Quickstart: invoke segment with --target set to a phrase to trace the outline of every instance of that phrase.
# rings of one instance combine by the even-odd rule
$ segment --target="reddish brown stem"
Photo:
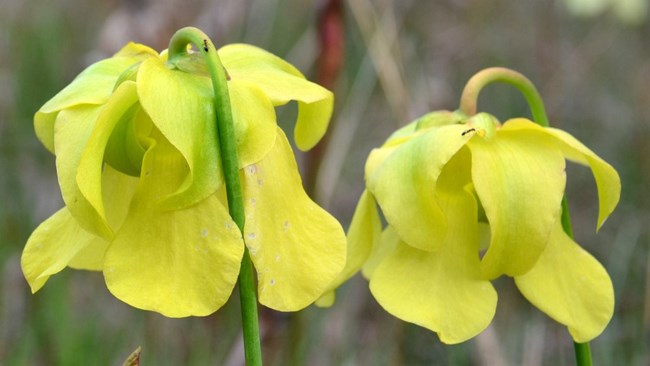
[[[321,11],[318,22],[318,32],[320,51],[317,61],[317,82],[328,89],[333,90],[344,61],[344,42],[343,6],[341,0],[327,0]],[[310,196],[316,200],[319,198],[315,197],[317,180],[322,160],[329,144],[329,133],[326,133],[322,140],[311,150],[306,154],[305,159],[304,183],[305,189]],[[334,117],[330,124],[330,130],[334,126],[335,120]]]

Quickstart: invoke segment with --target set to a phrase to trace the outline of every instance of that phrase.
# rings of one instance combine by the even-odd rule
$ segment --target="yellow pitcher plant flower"
[[[590,167],[597,183],[599,202],[598,230],[617,204],[620,193],[620,180],[616,170],[569,134],[559,129],[544,127],[524,118],[511,119],[502,124],[493,116],[481,112],[471,117],[458,112],[437,111],[424,116],[394,133],[383,145],[370,153],[365,168],[366,189],[359,202],[348,232],[348,261],[343,272],[330,287],[334,288],[360,269],[370,282],[370,290],[381,306],[397,317],[437,332],[441,342],[452,344],[462,342],[476,336],[488,326],[496,312],[497,294],[490,281],[502,275],[513,277],[519,290],[531,303],[567,328],[576,343],[584,343],[599,335],[613,315],[614,297],[611,280],[602,265],[568,236],[563,230],[561,216],[566,179],[565,160]],[[319,304],[327,305],[333,301],[333,293],[320,298]],[[388,225],[382,229],[377,203]]]
[[[22,270],[34,293],[51,277],[66,267],[102,271],[109,290],[119,299],[135,307],[155,311],[170,317],[201,316],[213,313],[227,301],[236,282],[246,245],[257,273],[259,302],[280,312],[303,309],[319,297],[345,264],[345,235],[338,222],[305,195],[291,147],[282,130],[277,126],[274,108],[293,100],[299,103],[294,138],[297,146],[304,150],[313,147],[325,133],[333,109],[333,93],[309,81],[292,65],[260,48],[243,44],[228,45],[217,51],[227,75],[246,219],[243,236],[228,213],[213,101],[215,95],[200,50],[190,51],[180,57],[169,57],[166,51],[159,53],[143,45],[130,43],[112,57],[93,64],[38,110],[34,118],[37,137],[56,157],[57,174],[65,206],[45,221],[30,236],[22,255]],[[212,45],[205,40],[205,52]]]

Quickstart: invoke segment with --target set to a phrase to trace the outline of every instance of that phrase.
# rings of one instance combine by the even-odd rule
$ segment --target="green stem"
[[[574,342],[574,351],[576,359],[576,364],[579,366],[592,366],[592,360],[590,346],[589,342],[583,343],[578,343]],[[564,195],[562,203],[562,211],[561,222],[564,230],[567,235],[573,239],[573,232],[569,210],[567,202],[566,195]]]
[[[214,91],[214,103],[218,135],[229,210],[230,215],[239,228],[243,236],[245,217],[240,179],[233,120],[228,89],[226,72],[211,40],[199,29],[192,27],[186,27],[176,32],[170,40],[169,51],[169,59],[186,56],[188,52],[187,44],[192,44],[204,55],[211,78]],[[254,274],[252,264],[247,250],[245,249],[240,269],[239,282],[242,316],[242,323],[246,364],[250,366],[257,366],[262,364]]]
[[[592,366],[592,360],[590,346],[589,342],[585,343],[578,343],[574,342],[574,350],[576,358],[576,364],[580,366]]]
[[[531,81],[523,75],[515,71],[506,68],[496,67],[485,69],[475,74],[467,83],[461,95],[461,101],[459,110],[467,116],[475,115],[477,111],[477,106],[478,96],[483,87],[494,82],[503,82],[511,85],[517,88],[524,96],[531,110],[533,120],[540,125],[547,128],[549,124],[548,118],[545,111],[544,104],[537,90]]]
[[[476,114],[478,97],[481,90],[486,86],[494,82],[503,82],[511,85],[517,88],[524,96],[529,106],[534,121],[542,127],[549,127],[549,122],[541,96],[532,82],[523,75],[515,71],[506,68],[496,67],[485,69],[475,74],[467,83],[462,93],[459,111],[467,116],[472,116]],[[574,342],[574,348],[577,366],[592,366],[592,361],[590,347],[589,343],[578,343]],[[566,234],[573,239],[573,231],[566,196],[562,198],[562,206],[561,223]]]

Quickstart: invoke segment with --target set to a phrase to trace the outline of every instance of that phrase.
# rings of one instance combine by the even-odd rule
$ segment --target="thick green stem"
[[[574,343],[574,349],[576,360],[576,364],[580,366],[592,366],[592,359],[590,347],[589,343]]]
[[[506,68],[496,67],[485,69],[475,74],[467,83],[462,93],[459,111],[468,116],[476,115],[478,98],[479,94],[483,87],[494,82],[501,82],[509,84],[517,88],[524,96],[531,110],[533,120],[540,125],[545,127],[549,126],[548,118],[545,111],[544,104],[537,90],[531,81],[521,74],[515,71]]]
[[[534,122],[543,127],[549,127],[549,122],[541,96],[531,81],[523,75],[515,71],[505,68],[495,67],[482,70],[473,76],[468,82],[462,92],[459,111],[465,115],[472,116],[477,113],[477,104],[480,91],[486,86],[494,82],[503,82],[511,85],[517,88],[524,96],[529,106]],[[590,347],[589,343],[574,343],[574,348],[577,366],[591,366],[592,364]],[[562,208],[561,223],[566,234],[573,239],[573,233],[566,195],[562,199]]]
[[[176,32],[170,41],[169,50],[169,59],[186,56],[188,52],[187,44],[192,44],[204,55],[211,78],[214,91],[214,104],[218,136],[229,210],[231,216],[243,235],[245,217],[240,179],[233,120],[227,83],[227,76],[220,59],[212,42],[203,32],[196,28],[186,27]],[[242,260],[239,281],[246,365],[251,366],[257,366],[262,364],[254,274],[250,258],[246,249]]]

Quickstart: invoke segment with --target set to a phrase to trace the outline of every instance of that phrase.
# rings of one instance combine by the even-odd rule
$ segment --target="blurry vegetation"
[[[315,198],[347,225],[363,186],[363,165],[370,148],[380,144],[392,130],[431,110],[456,108],[464,82],[476,71],[487,66],[507,66],[523,73],[536,83],[546,102],[551,123],[572,133],[618,169],[624,186],[621,204],[597,236],[594,232],[597,212],[595,185],[587,168],[568,166],[568,194],[577,240],[604,264],[613,279],[617,301],[615,315],[608,329],[591,344],[596,364],[647,365],[650,354],[650,195],[646,194],[650,183],[650,21],[624,23],[606,9],[591,17],[575,17],[561,1],[507,1],[451,0],[443,1],[351,0],[344,3],[345,61],[334,90],[337,96],[336,121],[316,184]],[[129,0],[88,1],[4,0],[0,3],[0,306],[0,365],[120,365],[138,345],[142,346],[142,365],[242,365],[242,356],[238,302],[235,296],[220,312],[206,318],[172,319],[130,308],[108,294],[100,274],[67,270],[56,276],[37,295],[31,295],[20,271],[20,250],[34,227],[62,205],[56,181],[53,157],[35,140],[31,121],[33,113],[87,65],[114,52],[131,39],[163,50],[174,30],[190,24],[205,30],[217,44],[244,42],[255,44],[282,56],[313,78],[318,47],[316,27],[318,12],[324,1],[279,0],[163,1]],[[337,303],[330,309],[309,308],[295,315],[262,310],[263,351],[267,365],[466,365],[481,364],[572,365],[572,345],[567,331],[541,314],[520,296],[509,279],[497,280],[499,304],[494,324],[478,338],[457,346],[442,346],[433,332],[398,321],[383,311],[370,296],[366,281],[357,276],[338,293]],[[492,86],[483,92],[480,107],[502,119],[529,114],[523,99],[507,86]],[[295,108],[285,106],[278,116],[295,113]]]

